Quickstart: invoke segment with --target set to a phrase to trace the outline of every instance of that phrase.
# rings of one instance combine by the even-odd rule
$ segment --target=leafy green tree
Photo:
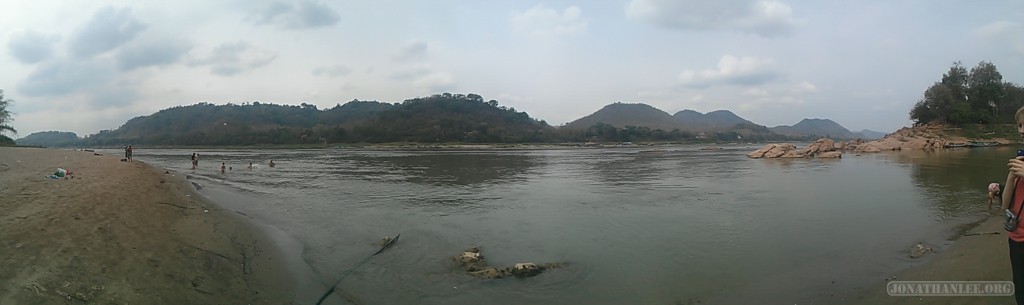
[[[935,83],[926,90],[922,99],[918,101],[909,113],[912,120],[918,124],[936,122],[956,124],[969,123],[987,124],[992,123],[1009,123],[1014,121],[1013,114],[1017,108],[1023,103],[1016,91],[1019,87],[1011,83],[1003,83],[1002,77],[995,65],[989,62],[982,61],[968,72],[960,62],[954,62],[949,71],[943,75],[940,81]]]
[[[13,120],[12,114],[7,108],[15,102],[5,98],[4,95],[4,91],[0,88],[0,136],[3,136],[3,133],[8,132],[12,133],[13,135],[17,135],[17,131],[10,125]]]

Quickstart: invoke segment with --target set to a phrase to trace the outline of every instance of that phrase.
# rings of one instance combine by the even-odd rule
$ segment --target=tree
[[[943,75],[940,81],[935,83],[926,90],[922,99],[918,101],[909,113],[911,118],[917,124],[934,122],[958,124],[963,123],[979,123],[983,124],[998,123],[1011,123],[1015,121],[1013,117],[1016,109],[1021,106],[1024,102],[1020,101],[1018,86],[1011,83],[1003,83],[1001,75],[993,63],[983,61],[969,71],[959,62],[954,62],[948,72]]]
[[[0,137],[4,133],[9,131],[16,136],[17,132],[10,124],[13,121],[12,114],[7,108],[15,101],[4,98],[4,91],[0,88]]]

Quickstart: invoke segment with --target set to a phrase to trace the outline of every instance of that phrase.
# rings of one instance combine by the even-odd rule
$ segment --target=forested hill
[[[305,104],[294,106],[253,102],[253,103],[218,105],[206,103],[169,108],[147,116],[133,118],[117,129],[88,136],[79,143],[86,146],[139,144],[156,145],[241,145],[264,144],[301,144],[355,142],[514,142],[533,141],[553,129],[544,122],[532,119],[527,114],[508,107],[499,106],[497,101],[484,101],[480,95],[444,94],[412,99],[396,104],[356,100],[324,110],[317,109],[315,105]]]

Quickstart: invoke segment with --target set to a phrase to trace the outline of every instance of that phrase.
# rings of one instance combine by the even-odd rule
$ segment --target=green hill
[[[544,122],[530,118],[528,114],[498,104],[495,100],[485,102],[480,95],[444,94],[407,100],[399,104],[354,100],[345,104],[322,110],[313,105],[303,103],[299,106],[258,103],[216,105],[207,103],[168,108],[151,115],[133,118],[116,130],[106,130],[81,140],[82,145],[212,145],[299,144],[373,142],[515,142],[538,141],[554,130]]]
[[[586,129],[601,123],[620,128],[628,126],[645,127],[652,129],[658,129],[669,131],[676,129],[682,129],[682,125],[679,120],[665,112],[649,105],[640,103],[634,104],[617,102],[606,106],[592,114],[569,123],[563,126],[564,129]]]
[[[15,140],[18,145],[55,147],[72,146],[77,144],[80,139],[78,138],[77,134],[70,132],[48,131],[40,132],[33,133],[25,137]]]

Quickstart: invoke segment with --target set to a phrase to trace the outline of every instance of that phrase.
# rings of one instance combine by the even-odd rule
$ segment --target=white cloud
[[[8,50],[13,57],[23,63],[30,64],[39,62],[50,58],[53,54],[53,46],[60,38],[56,35],[52,35],[44,34],[29,30],[30,31],[14,32],[8,42]]]
[[[800,83],[796,85],[793,91],[799,93],[805,93],[816,92],[817,90],[816,86],[814,84],[805,81]]]
[[[30,96],[58,96],[72,93],[81,89],[90,89],[106,82],[112,78],[114,71],[111,66],[100,61],[80,60],[62,60],[47,61],[39,65],[19,84],[18,89],[20,93]]]
[[[338,77],[350,74],[352,71],[352,69],[346,66],[338,64],[338,65],[318,67],[312,71],[313,75],[320,76]]]
[[[337,12],[329,6],[316,1],[301,1],[296,5],[278,1],[273,3],[254,13],[247,19],[257,25],[265,25],[270,24],[287,29],[302,29],[332,26],[338,22],[340,18]]]
[[[174,64],[193,48],[190,43],[186,41],[170,38],[163,38],[150,40],[138,41],[129,44],[120,49],[117,53],[116,58],[119,67],[123,70],[130,70],[152,66],[162,66]]]
[[[768,108],[780,108],[797,106],[804,104],[804,100],[793,96],[761,96],[741,103],[738,107],[740,111],[749,111]]]
[[[517,32],[525,33],[536,36],[556,36],[576,34],[586,32],[588,25],[587,21],[582,18],[582,13],[579,7],[573,6],[566,7],[561,13],[554,9],[547,8],[542,5],[538,5],[530,9],[522,12],[517,11],[510,14],[509,21],[513,29]]]
[[[778,77],[778,73],[774,69],[774,61],[771,59],[761,59],[749,56],[743,57],[738,57],[730,55],[724,55],[719,61],[716,69],[709,69],[701,71],[689,70],[685,70],[680,73],[678,77],[679,82],[685,86],[699,88],[720,85],[758,85],[763,84]]]
[[[264,66],[268,64],[277,58],[277,54],[267,49],[244,42],[238,42],[234,43],[225,43],[220,45],[215,48],[206,56],[192,59],[187,63],[191,66],[209,66],[211,71],[216,74],[225,76],[229,76],[237,74]]]
[[[130,8],[115,9],[112,5],[97,10],[86,24],[72,35],[70,39],[70,49],[71,53],[83,58],[91,57],[111,50],[135,38],[136,34],[144,29],[144,25],[133,17]]]
[[[424,42],[420,41],[414,41],[399,50],[393,57],[394,61],[402,62],[419,61],[427,58],[428,45]]]
[[[431,93],[437,93],[449,91],[455,88],[455,81],[451,74],[438,72],[440,73],[432,73],[424,76],[418,79],[413,82],[414,85]]]
[[[1004,48],[1009,49],[1024,55],[1024,24],[1018,22],[1004,21],[996,21],[980,27],[974,30],[975,35],[980,37],[995,45],[999,48]]]
[[[759,88],[751,88],[747,90],[742,93],[747,96],[751,96],[758,97],[767,96],[770,94],[767,90]]]
[[[627,7],[626,14],[628,18],[651,23],[663,27],[696,30],[733,30],[755,34],[764,37],[778,37],[790,34],[802,21],[794,17],[792,8],[786,4],[778,1],[764,0],[724,0],[714,1],[692,0],[632,0]]]

